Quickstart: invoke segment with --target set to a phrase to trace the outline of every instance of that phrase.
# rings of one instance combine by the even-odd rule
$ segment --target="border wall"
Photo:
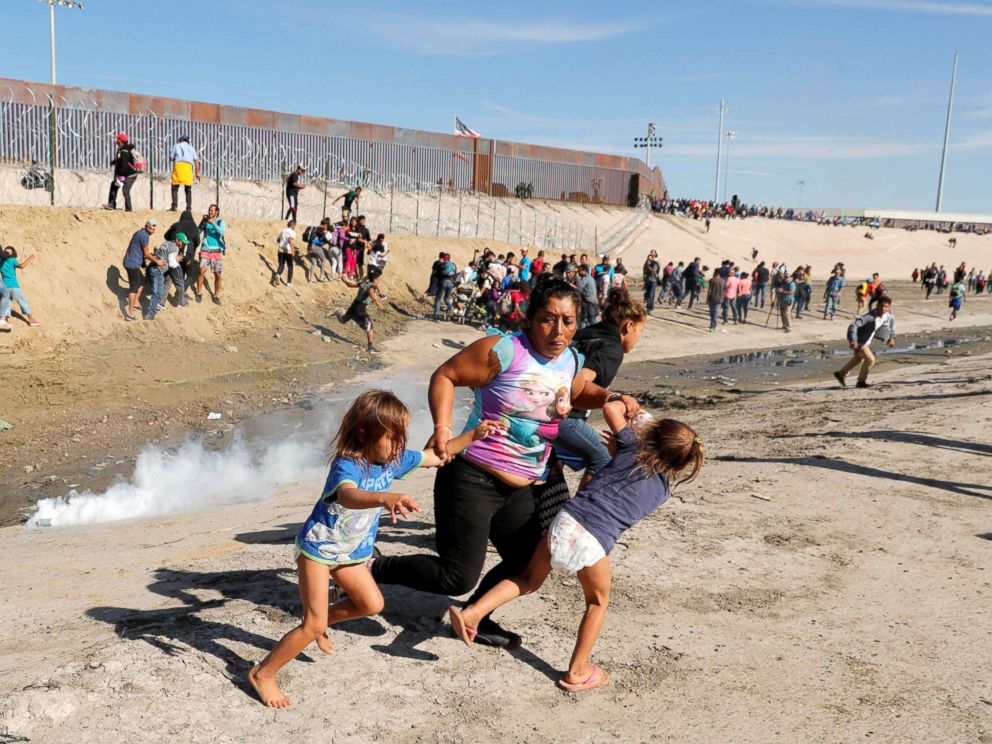
[[[649,169],[640,159],[483,138],[475,139],[396,127],[160,97],[47,84],[0,78],[0,162],[52,173],[51,200],[55,204],[60,171],[108,173],[116,132],[126,131],[147,160],[151,177],[167,175],[168,153],[180,134],[189,134],[200,155],[203,175],[220,183],[232,181],[279,184],[294,165],[302,164],[310,175],[329,183],[377,190],[469,192],[499,198],[524,194],[537,199],[619,206],[636,206],[643,196],[665,195],[665,183],[659,168]]]

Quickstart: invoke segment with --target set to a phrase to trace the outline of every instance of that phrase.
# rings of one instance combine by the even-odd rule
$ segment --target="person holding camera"
[[[219,207],[215,204],[211,204],[206,215],[201,220],[199,230],[203,236],[202,245],[200,253],[200,269],[197,277],[195,294],[197,303],[202,302],[202,289],[207,270],[212,272],[214,280],[213,303],[221,305],[220,293],[221,291],[223,266],[226,249],[225,241],[226,225],[224,220],[220,218]]]

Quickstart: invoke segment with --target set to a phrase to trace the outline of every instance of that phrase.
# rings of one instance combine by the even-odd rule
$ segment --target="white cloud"
[[[936,2],[931,0],[787,0],[782,4],[846,8],[865,10],[875,10],[910,13],[968,16],[976,17],[992,16],[992,6],[978,3]]]
[[[579,23],[553,19],[508,21],[443,18],[436,19],[393,16],[374,20],[367,26],[374,34],[376,30],[393,45],[421,54],[461,56],[487,56],[496,54],[510,47],[524,46],[566,44],[595,41],[625,35],[653,25],[651,21],[635,20]]]

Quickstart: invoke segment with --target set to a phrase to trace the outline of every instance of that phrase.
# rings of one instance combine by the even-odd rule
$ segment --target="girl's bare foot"
[[[256,692],[261,701],[268,707],[277,708],[285,708],[290,706],[290,701],[281,690],[278,686],[274,678],[270,679],[260,678],[258,674],[259,665],[255,665],[248,673],[247,678],[249,682]]]
[[[321,634],[316,640],[316,644],[323,653],[330,655],[333,651],[333,643],[326,634]]]

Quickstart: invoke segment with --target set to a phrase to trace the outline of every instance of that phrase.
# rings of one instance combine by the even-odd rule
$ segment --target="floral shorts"
[[[590,567],[606,556],[605,552],[599,541],[566,511],[560,511],[550,525],[548,532],[548,539],[552,567],[571,573]]]
[[[223,273],[224,254],[219,252],[201,251],[200,260],[201,270],[205,272],[210,271],[216,273]]]

